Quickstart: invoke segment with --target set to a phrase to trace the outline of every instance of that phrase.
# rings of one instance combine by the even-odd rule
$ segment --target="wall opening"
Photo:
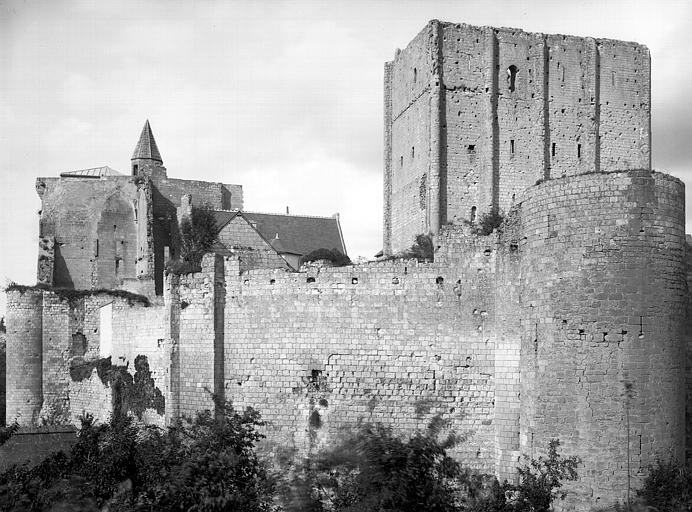
[[[514,65],[510,65],[508,69],[507,68],[509,92],[510,91],[511,92],[515,91],[516,83],[516,79],[518,71],[518,68]]]
[[[112,356],[112,302],[101,307],[99,313],[99,353],[101,358],[106,358]]]
[[[470,217],[471,222],[474,222],[476,218],[476,210],[477,210],[476,206],[472,206],[471,208]]]
[[[510,154],[512,154],[512,156],[515,152],[515,140],[511,139],[513,140],[510,140]]]
[[[581,158],[581,144],[577,144],[577,157],[580,158]]]
[[[414,67],[413,70],[413,82],[416,83],[417,81],[417,68]]]
[[[556,154],[556,143],[552,143],[551,148],[551,155],[554,157]]]
[[[403,168],[403,163],[404,159],[403,154],[400,158],[400,167]]]
[[[467,147],[467,151],[468,153],[472,153],[475,152],[475,145],[468,145]]]
[[[136,175],[138,171],[138,166],[139,165],[135,164],[133,166],[133,175]]]
[[[415,156],[415,147],[412,146],[411,151],[411,158],[413,159]]]

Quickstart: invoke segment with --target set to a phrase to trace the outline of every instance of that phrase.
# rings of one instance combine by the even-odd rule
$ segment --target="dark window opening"
[[[581,144],[577,144],[577,157],[580,158],[581,158]]]
[[[438,276],[436,279],[436,284],[438,285],[442,285],[444,282],[444,278],[442,276]]]
[[[516,84],[516,77],[518,72],[518,68],[514,65],[510,65],[507,71],[509,86],[509,91],[512,92],[515,90]]]
[[[417,81],[417,70],[415,67],[413,70],[413,82],[416,83]]]
[[[467,150],[467,152],[471,153],[475,151],[475,145],[468,145]]]
[[[551,151],[551,155],[554,157],[556,154],[556,143],[552,143]]]
[[[411,151],[411,158],[413,159],[415,156],[415,147],[412,146]]]
[[[477,210],[476,206],[472,206],[471,209],[470,218],[471,222],[474,222],[476,218],[476,210]]]
[[[512,140],[510,140],[510,153],[513,154],[515,153],[515,142],[512,138]]]
[[[308,283],[313,283],[315,282],[315,278],[313,277],[308,277],[306,281]]]
[[[138,165],[136,164],[134,164],[133,167],[133,175],[135,175],[137,173],[138,169]]]
[[[400,167],[404,168],[403,167],[403,161],[404,159],[402,155],[400,158]]]
[[[353,285],[358,284],[358,279],[357,277],[353,277],[351,281]]]

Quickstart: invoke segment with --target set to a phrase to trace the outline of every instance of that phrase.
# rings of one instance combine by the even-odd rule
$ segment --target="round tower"
[[[684,261],[684,184],[674,177],[650,171],[627,171],[607,174],[588,174],[550,180],[528,190],[519,208],[524,241],[520,265],[522,283],[521,400],[522,407],[520,437],[522,453],[534,458],[545,454],[550,439],[559,438],[565,453],[582,457],[578,481],[568,487],[576,509],[587,510],[626,500],[628,487],[638,488],[648,465],[659,459],[681,461],[684,455],[684,327],[687,296]]]
[[[7,330],[6,363],[6,379],[7,399],[6,420],[8,424],[16,420],[22,426],[35,424],[39,416],[43,402],[42,385],[42,365],[43,359],[42,336],[43,292],[39,290],[8,290],[7,295],[6,326]]]

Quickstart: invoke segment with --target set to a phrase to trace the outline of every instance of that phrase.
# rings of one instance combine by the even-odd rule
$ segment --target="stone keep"
[[[298,273],[276,268],[250,268],[239,254],[207,254],[201,272],[164,278],[162,295],[146,306],[105,290],[81,298],[63,299],[59,290],[16,289],[7,293],[7,419],[31,425],[44,419],[71,422],[86,410],[104,422],[115,405],[133,403],[99,374],[95,362],[107,356],[116,370],[134,373],[140,360],[140,373],[151,379],[156,395],[126,411],[161,425],[212,406],[211,392],[262,412],[268,438],[261,448],[277,455],[293,451],[301,458],[335,442],[342,430],[364,422],[385,423],[403,436],[425,428],[436,418],[466,439],[452,451],[467,467],[513,480],[521,456],[544,456],[550,439],[559,438],[565,454],[581,456],[580,480],[569,484],[569,509],[582,510],[605,507],[627,497],[628,470],[635,489],[656,459],[692,460],[692,346],[689,335],[690,250],[684,232],[684,186],[680,180],[649,169],[649,61],[647,49],[634,44],[432,22],[385,69],[385,253],[407,247],[416,233],[434,232],[434,262],[397,259],[336,268],[310,267]],[[501,229],[483,237],[464,223],[496,208],[507,212]],[[133,160],[133,172],[149,171],[148,162]],[[92,371],[73,375],[74,361]]]
[[[394,61],[385,64],[384,120],[385,128],[384,252],[389,254],[409,247],[417,233],[437,233],[442,224],[472,221],[493,210],[507,211],[517,202],[519,193],[543,179],[581,174],[650,168],[650,57],[647,47],[634,43],[569,36],[528,33],[515,29],[501,29],[431,21],[404,50],[397,50]]]

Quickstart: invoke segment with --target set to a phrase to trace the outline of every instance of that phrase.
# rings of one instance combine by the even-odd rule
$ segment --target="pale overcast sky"
[[[257,1],[253,2],[120,0],[0,1],[0,284],[8,280],[31,284],[35,282],[39,200],[33,185],[37,176],[55,176],[64,171],[106,165],[125,173],[144,121],[149,119],[169,176],[243,184],[246,210],[284,212],[287,205],[294,214],[328,215],[339,212],[349,255],[370,257],[381,248],[382,200],[382,63],[393,58],[396,47],[404,47],[430,19],[635,41],[648,45],[652,56],[653,165],[692,184],[692,60],[689,48],[692,1],[461,1]],[[4,314],[4,293],[0,298],[0,315]],[[688,202],[688,227],[692,217]]]

